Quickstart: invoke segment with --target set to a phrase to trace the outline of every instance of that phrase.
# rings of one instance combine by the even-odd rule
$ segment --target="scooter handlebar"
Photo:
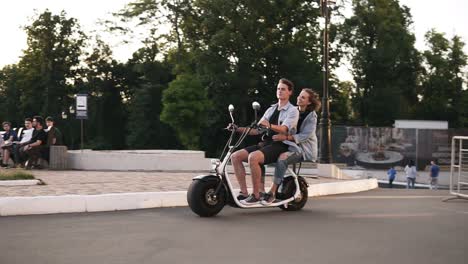
[[[249,127],[250,129],[254,129],[258,131],[259,134],[263,134],[268,133],[270,129],[268,127],[261,125],[256,124],[258,123],[253,122]],[[223,128],[223,130],[231,131],[237,131],[238,128],[240,128],[236,125],[230,122],[226,128]]]
[[[223,129],[233,132],[231,131],[236,131],[238,127],[238,126],[233,123],[229,123],[227,127]]]
[[[262,125],[257,125],[256,128],[259,133],[259,134],[263,134],[268,132],[269,130],[269,128]]]

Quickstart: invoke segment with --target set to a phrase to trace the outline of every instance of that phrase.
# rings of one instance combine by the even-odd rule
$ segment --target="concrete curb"
[[[378,183],[377,179],[371,178],[373,179],[350,180],[352,181],[335,182],[318,184],[310,185],[308,189],[309,197],[320,196],[332,195],[337,194],[354,193],[373,189],[378,188]]]
[[[53,196],[19,197],[8,197],[0,198],[0,216],[44,214],[67,213],[112,211],[164,207],[187,206],[186,195],[187,191],[175,191],[171,192],[149,192],[127,193],[120,193],[96,195],[75,195]],[[310,197],[346,193],[351,193],[370,190],[378,187],[377,179],[365,179],[342,182],[323,183],[311,185],[308,189]]]
[[[32,179],[34,180],[4,180],[0,181],[0,186],[22,186],[37,185],[41,183],[41,181],[36,179]]]
[[[416,183],[415,184],[415,188],[418,189],[430,189],[431,185],[430,184]],[[407,182],[398,182],[394,181],[393,184],[396,188],[406,188],[407,184]],[[385,186],[388,186],[388,180],[378,180],[378,183]],[[438,184],[438,186],[439,190],[442,186],[442,189],[449,189],[449,186],[442,185]]]

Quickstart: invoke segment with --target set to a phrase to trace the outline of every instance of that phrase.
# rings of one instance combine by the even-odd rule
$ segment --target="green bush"
[[[4,171],[0,172],[0,180],[20,180],[35,179],[33,175],[25,171],[11,170],[13,171]]]

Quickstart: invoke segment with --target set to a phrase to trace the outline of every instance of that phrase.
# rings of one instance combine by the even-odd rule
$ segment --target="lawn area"
[[[0,171],[0,180],[20,180],[35,179],[33,175],[30,173],[23,170],[2,170],[4,171]]]

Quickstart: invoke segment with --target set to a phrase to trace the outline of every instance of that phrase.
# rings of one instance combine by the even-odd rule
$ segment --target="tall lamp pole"
[[[331,150],[331,131],[330,127],[331,125],[329,107],[329,93],[328,89],[329,83],[329,37],[328,28],[330,21],[330,14],[329,5],[334,5],[336,1],[326,0],[321,0],[321,11],[322,15],[325,19],[325,25],[323,33],[324,48],[323,51],[323,85],[322,106],[322,110],[321,117],[319,125],[320,131],[320,150],[319,163],[332,163]]]

